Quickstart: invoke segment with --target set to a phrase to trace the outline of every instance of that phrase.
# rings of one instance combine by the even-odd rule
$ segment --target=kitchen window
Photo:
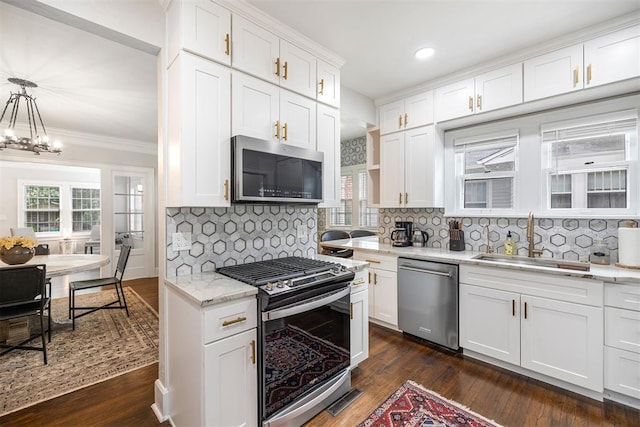
[[[628,213],[630,208],[631,196],[630,185],[637,173],[633,166],[633,152],[637,150],[637,119],[635,111],[608,114],[577,120],[544,125],[541,130],[542,140],[542,157],[547,211],[552,212],[567,211],[604,214]]]
[[[67,236],[71,234],[80,233],[88,234],[93,226],[100,223],[100,189],[91,185],[60,182],[43,184],[35,182],[18,181],[19,193],[23,202],[19,207],[18,217],[21,227],[32,227],[39,237],[56,236]]]
[[[373,228],[378,226],[378,208],[372,208],[367,206],[367,175],[365,165],[359,165],[342,168],[341,174],[340,207],[329,209],[329,224],[333,227]]]
[[[509,131],[502,133],[462,139],[454,141],[456,179],[457,185],[457,203],[456,210],[463,212],[477,213],[510,211],[514,209],[514,192],[517,169],[518,137],[518,131]]]

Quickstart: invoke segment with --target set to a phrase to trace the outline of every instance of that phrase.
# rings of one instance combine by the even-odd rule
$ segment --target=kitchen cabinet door
[[[351,294],[350,312],[351,314],[350,344],[351,356],[351,368],[355,367],[361,362],[367,359],[369,352],[368,322],[369,316],[368,303],[368,292],[365,288],[365,290]]]
[[[281,66],[280,73],[280,83],[281,87],[294,91],[310,98],[315,99],[317,93],[316,84],[316,77],[317,71],[316,58],[309,53],[281,39],[280,44],[280,62]]]
[[[340,70],[337,68],[317,58],[317,101],[339,108],[340,106]]]
[[[460,283],[460,312],[460,346],[467,350],[473,351],[516,365],[520,365],[520,294],[475,286]]]
[[[279,112],[279,88],[271,84],[234,70],[232,80],[232,134],[250,136],[256,138],[278,142],[276,135],[280,133]]]
[[[623,350],[616,348],[605,346],[605,366],[604,385],[607,390],[611,390],[617,393],[632,397],[636,399],[640,399],[640,354]]]
[[[404,100],[401,100],[383,105],[379,107],[379,120],[380,134],[384,135],[404,129],[403,128],[403,117],[405,109],[405,105]]]
[[[512,65],[480,75],[475,78],[475,91],[476,95],[475,106],[475,112],[477,113],[489,111],[514,105],[521,103],[523,98],[522,91],[522,63]]]
[[[583,89],[583,44],[578,44],[530,59],[524,62],[524,102],[535,100],[579,90]]]
[[[168,71],[168,104],[167,183],[167,206],[200,206],[205,207],[230,206],[229,195],[230,163],[230,120],[229,107],[231,100],[231,75],[227,67],[208,61],[186,52],[181,52]]]
[[[177,56],[180,48],[226,65],[231,65],[231,12],[209,0],[193,0],[191,1],[173,1],[167,10],[168,30],[168,48],[170,61]]]
[[[404,143],[405,137],[404,132],[385,135],[380,137],[380,203],[382,207],[399,207],[403,206],[404,186]]]
[[[445,121],[450,119],[467,116],[474,113],[474,96],[475,92],[474,85],[474,78],[471,78],[436,89],[435,94],[436,101],[435,104],[435,114],[437,122]]]
[[[204,346],[204,394],[206,398],[204,405],[205,416],[203,425],[212,426],[216,425],[225,426],[257,426],[257,403],[258,399],[256,353],[256,328],[244,332]]]
[[[598,392],[603,392],[603,311],[601,307],[586,306],[543,298],[522,295],[521,304],[521,366],[528,369]]]
[[[279,48],[280,40],[277,36],[234,13],[232,20],[233,24],[232,31],[233,48],[232,63],[233,67],[260,78],[275,84],[279,84],[279,70],[276,64],[279,54]]]
[[[312,150],[316,150],[316,125],[317,105],[315,101],[285,90],[280,90],[280,142]]]
[[[640,76],[640,25],[634,26],[584,43],[584,56],[586,72],[585,87],[592,87]]]
[[[410,97],[405,99],[405,111],[403,117],[404,129],[411,129],[433,123],[434,117],[434,100],[433,91],[428,91]]]
[[[373,291],[374,297],[374,301],[372,317],[376,319],[391,325],[397,327],[398,310],[397,303],[397,276],[396,272],[379,269],[370,269],[372,276],[372,284],[368,288]]]
[[[430,166],[433,159],[435,149],[434,126],[424,126],[419,128],[406,131],[404,137],[404,207],[431,207],[438,206],[434,199],[435,197],[434,191],[436,176],[436,170]]]
[[[317,108],[317,150],[324,153],[323,174],[323,202],[317,206],[323,208],[340,206],[340,177],[341,173],[340,164],[340,111],[318,103]]]

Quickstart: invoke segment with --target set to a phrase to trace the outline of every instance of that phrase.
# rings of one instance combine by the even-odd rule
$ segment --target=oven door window
[[[263,412],[265,419],[291,403],[350,366],[350,296],[346,295],[339,300],[312,310],[278,319],[266,321],[263,325],[263,367]]]

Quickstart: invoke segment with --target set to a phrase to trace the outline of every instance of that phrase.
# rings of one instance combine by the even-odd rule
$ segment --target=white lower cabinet
[[[354,259],[369,262],[370,264],[367,273],[367,282],[369,285],[369,318],[383,323],[397,329],[398,317],[397,292],[397,257],[368,252],[354,251]]]
[[[366,271],[357,272],[353,284],[350,299],[350,339],[351,361],[351,368],[355,368],[361,362],[367,359],[369,354],[369,330],[368,323],[369,319],[368,314],[368,292],[366,280]]]
[[[167,364],[166,368],[170,403],[169,412],[171,424],[175,426],[206,426],[245,427],[256,426],[258,422],[257,356],[257,302],[255,297],[247,297],[210,306],[200,307],[172,288],[166,287]]]
[[[250,426],[256,423],[257,418],[256,345],[256,329],[247,331],[204,346],[204,383],[206,400],[205,405],[205,426]]]
[[[460,344],[463,348],[555,379],[597,392],[603,392],[603,334],[602,283],[594,280],[552,276],[542,277],[538,274],[480,267],[471,267],[462,265],[460,271]],[[585,300],[585,304],[572,303],[578,299]]]
[[[640,408],[640,284],[605,283],[605,313],[604,317],[605,327],[605,395],[610,398]]]

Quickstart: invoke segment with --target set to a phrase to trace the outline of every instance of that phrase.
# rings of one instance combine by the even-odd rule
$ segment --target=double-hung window
[[[637,112],[627,111],[588,118],[545,125],[541,127],[542,143],[542,157],[547,211],[558,213],[564,211],[576,213],[615,214],[632,213],[632,195],[638,179],[636,162],[637,156]]]
[[[58,185],[24,185],[24,226],[33,228],[36,233],[48,232],[47,233],[59,232],[61,226],[60,215],[61,211],[60,200],[61,187]]]
[[[378,223],[378,209],[369,207],[367,203],[367,175],[365,165],[360,165],[353,167],[343,167],[341,173],[340,207],[330,209],[328,213],[329,216],[328,221],[330,226],[339,227],[366,228],[377,227]]]
[[[512,211],[515,207],[514,194],[518,160],[518,131],[508,131],[494,134],[455,140],[454,145],[456,180],[456,210],[460,212],[479,213],[504,213]]]

